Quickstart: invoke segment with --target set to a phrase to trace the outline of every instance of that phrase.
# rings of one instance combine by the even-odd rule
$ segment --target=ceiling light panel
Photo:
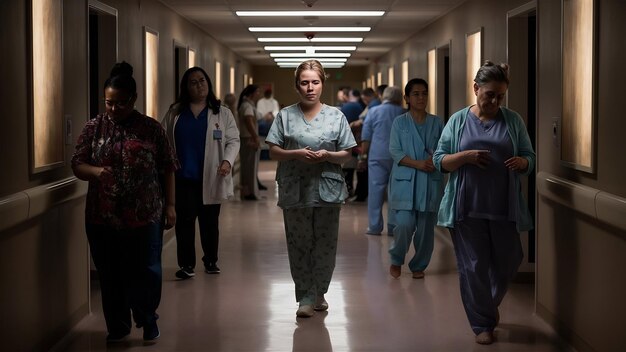
[[[275,63],[276,62],[299,62],[307,60],[315,60],[329,62],[346,62],[348,58],[326,58],[312,57],[308,58],[300,57],[298,58],[274,58]]]
[[[384,15],[385,11],[236,11],[236,14],[241,17],[304,17],[308,16],[327,17],[379,17]]]
[[[356,50],[356,46],[265,46],[263,50],[270,51],[311,51],[309,50],[318,51],[352,51]]]
[[[371,27],[248,27],[249,31],[254,32],[301,32],[305,33],[316,32],[369,32],[371,29]]]
[[[293,57],[291,58],[304,57],[310,58],[319,57],[343,57],[347,58],[351,56],[351,54],[349,53],[315,53],[311,54],[301,53],[270,53],[270,56],[274,58],[279,57]]]
[[[277,43],[281,42],[288,43],[307,43],[311,42],[316,43],[358,43],[363,41],[363,38],[359,37],[348,37],[326,38],[315,38],[310,39],[302,37],[284,37],[280,38],[263,37],[256,39],[260,42],[271,43]]]

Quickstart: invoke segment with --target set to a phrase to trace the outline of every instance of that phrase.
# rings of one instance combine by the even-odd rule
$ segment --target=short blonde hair
[[[322,65],[318,60],[306,60],[297,67],[295,71],[295,86],[297,90],[299,83],[299,77],[302,72],[306,70],[312,70],[317,72],[323,85],[326,78],[326,74]]]

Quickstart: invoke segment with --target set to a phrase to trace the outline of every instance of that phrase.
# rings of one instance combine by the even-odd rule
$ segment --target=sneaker
[[[175,275],[178,278],[183,280],[191,278],[194,276],[195,276],[194,270],[191,268],[182,268],[176,272]]]
[[[475,340],[477,344],[488,345],[493,344],[494,340],[493,332],[489,331],[484,331],[477,335],[476,336]]]
[[[155,321],[154,323],[150,324],[144,326],[143,339],[145,341],[152,341],[158,339],[160,336],[160,331]]]
[[[316,300],[314,308],[315,311],[323,311],[328,310],[329,306],[323,295],[316,297]]]
[[[421,279],[425,277],[425,275],[423,271],[417,271],[412,273],[412,278],[417,279]]]
[[[401,266],[391,264],[390,267],[389,271],[391,276],[395,278],[396,278],[400,277],[401,273]]]
[[[306,304],[304,305],[300,305],[296,313],[296,317],[307,318],[312,317],[314,314],[314,309],[312,305]]]
[[[219,274],[220,272],[220,270],[215,263],[211,263],[205,267],[205,272],[209,274]]]

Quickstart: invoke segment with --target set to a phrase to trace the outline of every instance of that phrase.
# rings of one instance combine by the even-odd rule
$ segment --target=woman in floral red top
[[[86,230],[93,259],[98,272],[101,287],[103,308],[108,332],[107,341],[112,342],[127,337],[131,328],[131,310],[137,326],[144,328],[143,340],[153,340],[161,336],[156,323],[158,317],[156,310],[160,302],[162,273],[161,264],[162,234],[163,227],[170,228],[176,223],[174,188],[174,172],[177,167],[177,162],[163,129],[157,121],[133,109],[137,97],[135,81],[132,76],[132,68],[126,61],[115,65],[104,87],[106,112],[95,117],[86,124],[78,140],[72,164],[75,175],[80,179],[89,181],[86,205]]]

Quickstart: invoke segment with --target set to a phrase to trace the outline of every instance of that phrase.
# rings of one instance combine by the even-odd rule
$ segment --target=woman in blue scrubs
[[[426,112],[428,97],[428,83],[422,79],[416,78],[409,81],[405,87],[405,100],[409,106],[409,111],[395,119],[391,129],[389,150],[393,160],[393,166],[389,183],[389,206],[396,223],[393,231],[394,239],[389,249],[391,263],[390,274],[395,278],[399,277],[409,246],[413,242],[415,254],[408,264],[414,279],[424,278],[424,271],[429,263],[433,250],[436,215],[442,195],[442,174],[434,168],[432,154],[437,145],[443,129],[443,123],[440,118]]]
[[[433,156],[433,162],[438,171],[451,173],[438,213],[438,225],[448,227],[451,234],[457,259],[462,299],[469,322],[479,344],[491,344],[494,340],[493,332],[499,321],[498,308],[522,260],[523,255],[519,232],[532,230],[533,221],[521,191],[520,177],[531,173],[535,164],[535,155],[524,122],[518,113],[501,106],[509,84],[507,63],[497,65],[487,61],[477,72],[473,87],[476,98],[476,103],[453,114],[444,129],[437,148]]]

